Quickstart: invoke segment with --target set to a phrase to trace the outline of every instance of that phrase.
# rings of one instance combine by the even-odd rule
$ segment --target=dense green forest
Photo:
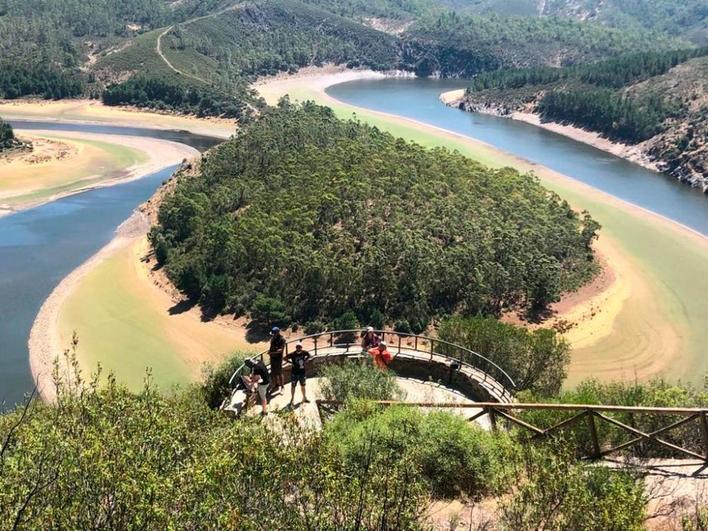
[[[102,101],[108,105],[133,105],[161,110],[174,110],[199,116],[219,116],[236,119],[240,123],[248,122],[256,115],[257,109],[264,103],[243,85],[236,85],[227,91],[219,91],[204,83],[185,83],[171,76],[161,78],[153,76],[137,75],[123,83],[109,86],[102,96]]]
[[[213,75],[259,76],[273,74],[283,71],[293,71],[303,66],[330,63],[366,66],[377,70],[394,68],[398,61],[397,40],[393,37],[317,7],[313,7],[295,0],[264,1],[225,13],[218,17],[212,17],[177,26],[164,39],[164,52],[170,61],[184,71],[202,78],[204,65],[218,65]]]
[[[465,76],[499,68],[570,64],[611,56],[623,51],[675,48],[680,44],[670,38],[638,29],[619,31],[590,23],[553,19],[460,15],[446,10],[446,4],[432,0],[379,0],[370,3],[359,0],[262,0],[240,4],[225,0],[166,2],[162,0],[103,0],[88,3],[75,0],[39,1],[0,0],[0,97],[39,96],[49,98],[103,95],[107,104],[128,104],[200,114],[223,115],[241,120],[261,105],[246,86],[257,76],[295,70],[303,66],[333,63],[377,69],[406,69],[422,75]],[[401,29],[394,35],[367,26],[374,18],[383,29],[390,20]],[[157,53],[158,38],[167,62]]]
[[[46,99],[59,99],[78,96],[84,93],[85,83],[81,75],[72,73],[46,64],[38,64],[29,66],[23,65],[8,64],[0,69],[0,98],[14,99],[26,95],[39,95]]]
[[[708,28],[706,24],[708,8],[703,0],[668,1],[664,0],[553,0],[549,1],[539,0],[439,0],[439,3],[461,10],[484,15],[498,14],[508,16],[552,17],[591,21],[611,27],[625,29],[647,29],[680,37],[700,45],[708,45]]]
[[[591,244],[598,226],[589,216],[578,216],[563,200],[543,189],[534,178],[509,169],[491,170],[445,149],[428,150],[356,122],[337,120],[329,109],[311,104],[296,107],[284,100],[278,108],[266,109],[258,121],[239,133],[237,138],[214,149],[202,161],[198,176],[178,179],[176,190],[163,202],[151,240],[161,263],[177,286],[210,311],[259,314],[265,322],[277,315],[282,324],[321,321],[328,324],[355,308],[357,320],[390,323],[405,319],[415,331],[422,331],[435,316],[453,312],[497,315],[508,307],[539,311],[566,290],[580,286],[594,273]]]
[[[548,18],[496,17],[482,17],[470,15],[460,15],[454,11],[419,18],[403,35],[405,54],[404,61],[421,75],[439,73],[444,76],[470,77],[481,72],[503,68],[543,66],[562,66],[591,61],[633,51],[658,50],[677,47],[678,43],[666,37],[639,30],[613,29],[590,23]]]
[[[502,69],[483,73],[474,78],[469,88],[469,92],[490,89],[508,90],[520,88],[531,85],[546,85],[560,81],[569,82],[585,83],[608,88],[620,88],[664,73],[687,60],[708,55],[708,47],[658,52],[645,52],[624,55],[598,62],[561,68]]]

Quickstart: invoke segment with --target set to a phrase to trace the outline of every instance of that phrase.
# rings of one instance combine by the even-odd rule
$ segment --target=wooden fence
[[[586,422],[585,427],[589,435],[590,449],[584,457],[598,459],[648,441],[669,449],[672,453],[685,455],[708,463],[708,409],[694,408],[641,407],[629,406],[568,404],[522,403],[449,403],[376,401],[383,406],[408,406],[441,409],[454,409],[467,408],[480,409],[467,419],[472,422],[483,416],[488,415],[492,429],[497,430],[501,421],[514,425],[531,440],[542,440]],[[701,453],[666,440],[661,436],[694,422],[701,435]],[[632,415],[645,415],[674,418],[660,428],[647,432],[613,418],[613,414],[622,413]],[[568,417],[548,427],[536,426],[518,417],[515,411],[555,411],[567,413]],[[618,444],[609,444],[598,435],[598,428],[603,422],[629,434],[631,438]],[[316,402],[320,408],[338,408],[342,402],[320,400]]]

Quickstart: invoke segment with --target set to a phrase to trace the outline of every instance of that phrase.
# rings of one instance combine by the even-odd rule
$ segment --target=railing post
[[[587,410],[587,417],[588,427],[590,434],[593,446],[593,454],[590,456],[594,459],[598,458],[600,454],[600,446],[596,427],[595,420],[595,416],[592,410]]]
[[[401,350],[401,341],[402,339],[400,335],[398,337],[398,354],[400,354]]]
[[[704,460],[708,463],[708,419],[705,412],[700,413],[701,429],[702,433],[704,448]]]
[[[497,432],[496,411],[492,408],[488,408],[487,411],[490,420],[490,424],[493,432]]]
[[[416,335],[415,338],[415,343],[414,350],[417,351],[418,351],[418,335]]]
[[[314,350],[315,356],[317,355],[318,347],[318,337],[320,336],[315,336],[314,338],[313,336],[314,346]]]

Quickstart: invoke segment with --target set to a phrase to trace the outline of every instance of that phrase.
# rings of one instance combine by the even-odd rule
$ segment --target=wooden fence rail
[[[619,451],[628,449],[642,442],[651,441],[672,451],[708,462],[708,409],[698,408],[677,408],[575,404],[513,403],[480,402],[474,403],[452,403],[376,401],[376,403],[386,406],[405,406],[446,409],[480,409],[467,420],[473,421],[485,415],[489,417],[492,429],[497,431],[499,421],[502,420],[519,427],[521,431],[529,433],[532,440],[540,440],[580,424],[584,419],[592,448],[586,457],[597,459]],[[701,434],[703,454],[682,446],[668,441],[658,436],[692,422],[697,423]],[[658,416],[677,416],[681,418],[650,432],[646,432],[622,422],[609,415],[613,413],[644,414]],[[517,411],[563,411],[573,415],[549,427],[537,427],[511,413]],[[606,423],[631,435],[631,439],[615,445],[603,444],[598,434],[598,426],[602,423]],[[317,400],[318,407],[333,408],[341,406],[341,402],[335,401]]]

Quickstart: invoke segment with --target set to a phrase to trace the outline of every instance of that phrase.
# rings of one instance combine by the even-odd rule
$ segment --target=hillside
[[[510,169],[492,170],[444,149],[430,150],[399,140],[372,127],[335,118],[330,110],[310,104],[300,107],[285,103],[267,111],[234,140],[219,146],[203,160],[199,177],[180,179],[173,194],[163,201],[151,239],[158,257],[174,284],[209,312],[248,314],[257,321],[307,324],[336,322],[338,318],[392,324],[405,320],[414,331],[424,330],[433,318],[450,313],[499,315],[504,309],[517,308],[537,313],[564,291],[583,285],[596,271],[590,246],[598,226],[588,215],[578,216],[563,200],[543,189],[535,179]]]
[[[462,15],[455,12],[445,12],[422,17],[412,24],[402,36],[404,43],[404,63],[420,75],[436,74],[445,77],[471,77],[479,73],[504,68],[517,68],[547,66],[564,66],[593,61],[626,53],[674,48],[680,44],[674,39],[640,29],[617,29],[604,27],[597,24],[549,18]]]
[[[675,48],[679,43],[664,35],[637,29],[619,31],[598,25],[551,19],[458,16],[431,0],[379,0],[370,3],[357,0],[260,0],[242,3],[222,0],[165,2],[160,0],[103,0],[86,5],[70,0],[52,2],[4,0],[0,1],[0,29],[5,37],[0,45],[0,98],[35,96],[57,99],[80,96],[100,97],[110,105],[128,104],[202,115],[216,115],[247,121],[257,114],[262,105],[247,86],[255,77],[326,63],[367,67],[377,70],[405,69],[422,75],[467,76],[496,68],[570,64],[612,56],[627,50]]]
[[[647,29],[679,37],[699,45],[708,45],[708,8],[703,0],[688,0],[680,2],[661,0],[471,0],[440,0],[440,3],[456,9],[488,15],[493,13],[503,15],[568,18],[583,21],[592,21],[611,27],[626,29]]]
[[[669,52],[633,54],[593,64],[561,69],[544,68],[540,69],[501,70],[480,75],[473,82],[460,105],[463,109],[509,115],[517,111],[538,113],[543,120],[570,124],[597,132],[612,140],[636,146],[654,160],[669,174],[692,185],[708,190],[708,157],[706,143],[706,119],[708,104],[705,94],[708,77],[708,48]]]

